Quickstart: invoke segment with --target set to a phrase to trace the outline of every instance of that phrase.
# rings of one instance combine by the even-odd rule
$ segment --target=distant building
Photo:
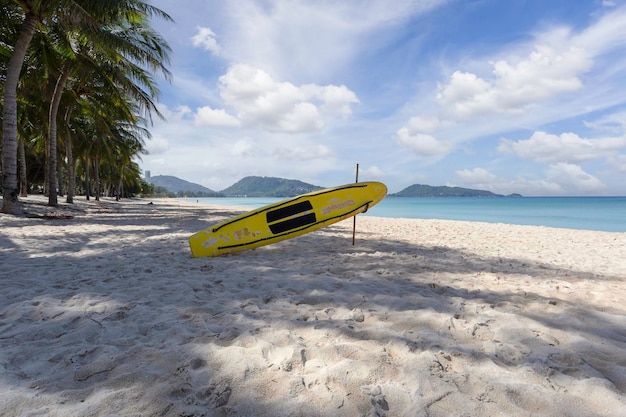
[[[145,173],[145,180],[149,183],[151,183],[151,172],[148,170],[146,170]]]

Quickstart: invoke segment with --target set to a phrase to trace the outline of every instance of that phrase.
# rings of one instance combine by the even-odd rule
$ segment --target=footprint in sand
[[[535,337],[541,340],[545,343],[550,346],[558,346],[560,345],[560,341],[555,337],[547,333],[545,333],[539,330],[531,329],[532,332]]]
[[[464,329],[466,333],[470,334],[474,338],[483,341],[492,340],[494,336],[493,332],[490,330],[489,325],[492,320],[489,320],[477,322],[467,315],[462,313],[456,313],[450,320],[450,330],[454,329],[458,331],[460,323],[460,328]]]
[[[197,388],[199,381],[205,380],[206,376],[202,372],[208,366],[208,362],[201,358],[196,358],[182,364],[176,370],[174,374],[180,382],[178,386],[169,392],[169,397],[182,403],[186,406],[219,408],[228,404],[232,393],[232,389],[227,381],[221,381],[201,386]]]
[[[575,354],[564,352],[557,352],[548,355],[549,368],[555,370],[565,375],[576,378],[584,379],[597,375],[594,369],[586,365],[585,361]]]
[[[370,402],[375,416],[387,416],[390,409],[390,407],[384,395],[380,386],[373,387],[363,387],[362,389],[364,393],[370,395]]]
[[[527,359],[532,352],[527,346],[517,344],[513,345],[511,344],[501,343],[497,345],[495,350],[494,357],[499,361],[506,365],[512,366],[521,364]]]
[[[192,395],[186,398],[186,402],[191,405],[206,406],[211,406],[214,408],[222,407],[228,404],[232,391],[231,387],[227,385],[212,384],[199,390]]]
[[[484,341],[493,339],[493,332],[489,328],[489,321],[485,322],[475,323],[472,328],[471,335],[476,339]]]

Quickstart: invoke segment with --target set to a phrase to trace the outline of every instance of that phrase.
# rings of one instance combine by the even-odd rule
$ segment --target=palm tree
[[[86,36],[92,35],[95,45],[98,39],[106,38],[104,28],[140,28],[142,23],[147,22],[147,16],[158,16],[171,19],[165,12],[140,0],[117,0],[113,1],[87,0],[15,0],[14,2],[22,8],[24,15],[22,27],[7,65],[3,109],[2,165],[3,171],[3,201],[2,212],[16,214],[21,211],[18,199],[17,172],[17,107],[16,92],[22,66],[30,43],[39,24],[52,26],[58,25],[68,32],[77,29]],[[151,49],[157,54],[130,55],[129,59],[154,68],[164,68],[163,63],[157,63],[153,56],[167,57],[168,48],[164,42],[159,43],[160,37],[156,36],[144,43],[144,53]],[[57,84],[57,93],[61,94],[67,78],[62,75]],[[57,122],[51,105],[50,121]],[[142,82],[151,81],[150,77],[144,75]],[[50,170],[51,176],[56,178],[56,170]],[[50,193],[56,193],[56,187],[51,187]],[[56,141],[56,131],[52,132],[55,139],[48,138]],[[155,91],[157,87],[152,87],[150,91]],[[57,157],[51,155],[50,160]],[[136,89],[129,89],[137,93]],[[6,0],[1,5],[6,5]]]
[[[127,135],[126,131],[141,132],[142,137],[149,134],[140,126],[146,122],[142,117],[138,115],[139,105],[128,97],[106,78],[100,77],[104,72],[92,73],[87,77],[78,77],[90,81],[84,82],[72,81],[65,94],[66,104],[64,129],[66,140],[66,155],[68,159],[68,171],[70,182],[68,186],[68,201],[73,198],[73,160],[72,139],[67,137],[70,131],[74,137],[80,135],[81,141],[74,141],[80,146],[77,153],[84,157],[86,162],[85,169],[86,175],[90,173],[91,158],[102,158],[107,159],[107,155],[117,152],[112,149],[131,145],[119,139]],[[134,153],[144,149],[133,146]],[[100,167],[96,163],[94,171]],[[96,198],[100,197],[96,189]],[[99,172],[95,171],[96,177]]]
[[[44,143],[44,137],[43,133],[45,124],[45,115],[44,110],[47,106],[46,93],[41,94],[45,89],[45,82],[42,82],[43,78],[42,71],[35,65],[29,65],[26,70],[18,89],[18,118],[17,122],[18,136],[18,175],[20,191],[20,197],[26,197],[28,192],[27,158],[35,151]]]
[[[109,86],[112,91],[119,90],[126,94],[131,94],[148,115],[153,111],[160,115],[153,101],[158,92],[149,72],[134,62],[139,60],[154,70],[159,70],[167,77],[171,76],[164,64],[168,59],[169,48],[161,37],[147,27],[147,19],[140,15],[133,18],[132,24],[122,22],[113,28],[104,27],[101,31],[90,33],[89,39],[84,36],[72,36],[64,46],[66,51],[63,55],[66,59],[58,79],[50,108],[49,129],[49,191],[49,205],[57,205],[55,165],[56,147],[56,120],[62,92],[72,73],[84,73],[84,69],[99,76],[102,83]],[[99,189],[96,188],[96,199],[99,199]],[[98,175],[98,165],[94,174]],[[135,116],[129,115],[128,120]],[[91,42],[95,37],[97,42]],[[144,86],[148,91],[143,90]]]
[[[105,152],[101,157],[101,162],[105,162],[110,167],[107,179],[111,185],[110,189],[113,189],[117,200],[124,195],[124,185],[136,177],[132,169],[133,165],[132,158],[145,152],[143,137],[150,137],[148,130],[141,128],[136,122],[128,123],[119,120],[111,129],[113,135],[108,142],[105,143]],[[129,175],[132,171],[134,175]]]
[[[23,18],[19,8],[12,2],[5,0],[0,1],[0,16],[2,16],[0,23],[0,97],[4,97],[7,69],[12,52],[12,45],[14,45],[20,31]],[[0,173],[2,173],[2,160],[0,157]],[[23,150],[23,142],[21,142],[21,150]],[[23,157],[20,161],[24,161]],[[0,182],[0,189],[2,188]]]
[[[9,60],[6,72],[3,106],[3,126],[2,149],[3,201],[2,212],[12,214],[18,214],[22,211],[18,204],[18,196],[19,192],[17,178],[17,105],[16,92],[22,65],[30,42],[36,30],[38,17],[31,13],[27,13],[24,19],[23,26]]]
[[[45,51],[47,42],[44,36],[37,36],[41,32],[36,32],[30,45],[37,47],[38,53],[30,53],[26,56],[16,94],[16,98],[18,106],[17,121],[18,147],[18,173],[20,196],[27,196],[27,180],[28,182],[27,159],[32,157],[33,151],[40,151],[39,147],[46,146],[45,135],[47,128],[47,115],[52,92],[49,87],[49,64],[44,61],[44,57],[51,56],[49,52],[42,54],[39,50]],[[10,55],[10,50],[6,54],[7,62]],[[19,31],[15,29],[15,37]]]

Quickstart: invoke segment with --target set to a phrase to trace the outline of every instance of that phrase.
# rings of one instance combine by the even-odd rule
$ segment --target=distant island
[[[312,185],[301,181],[282,178],[270,177],[249,176],[244,178],[227,188],[218,192],[198,184],[193,183],[186,181],[174,176],[168,176],[160,175],[156,176],[146,177],[146,181],[156,186],[153,194],[174,197],[174,196],[201,197],[275,197],[279,198],[283,197],[287,198],[322,189],[325,187]]]
[[[160,175],[156,176],[146,176],[146,181],[155,186],[154,193],[156,196],[160,195],[171,196],[175,195],[193,197],[217,197],[222,196],[221,194],[201,185],[186,181],[174,176]]]
[[[219,193],[225,196],[230,197],[293,197],[302,194],[323,189],[323,187],[313,185],[296,180],[272,177],[266,177],[250,176],[242,179]]]
[[[439,186],[432,186],[420,184],[414,184],[397,193],[389,194],[389,196],[398,197],[505,197],[504,195],[497,194],[484,190],[478,190],[459,187]],[[521,194],[512,194],[506,197],[521,197]]]
[[[268,197],[287,198],[323,189],[323,187],[310,184],[297,180],[273,177],[249,176],[242,179],[236,183],[220,191],[215,191],[201,185],[189,182],[173,176],[160,175],[152,177],[145,177],[147,181],[155,186],[155,195],[175,197],[175,196],[200,197]],[[493,193],[489,191],[464,188],[460,187],[434,186],[414,184],[397,193],[388,194],[392,197],[523,197],[519,194],[511,194],[507,196]]]

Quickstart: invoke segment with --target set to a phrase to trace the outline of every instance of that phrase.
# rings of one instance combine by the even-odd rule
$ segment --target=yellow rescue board
[[[259,208],[213,225],[192,235],[189,239],[190,248],[194,257],[222,255],[259,247],[302,235],[364,212],[382,200],[387,192],[387,187],[379,182],[360,182],[316,191]]]

